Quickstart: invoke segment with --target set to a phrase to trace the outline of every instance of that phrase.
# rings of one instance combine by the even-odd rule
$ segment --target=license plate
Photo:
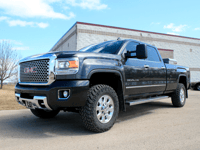
[[[32,103],[27,101],[26,102],[26,107],[28,108],[32,108]]]

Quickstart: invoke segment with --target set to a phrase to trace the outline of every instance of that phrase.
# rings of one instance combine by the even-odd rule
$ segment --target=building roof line
[[[132,29],[119,27],[104,25],[90,23],[80,22],[76,22],[76,24],[80,24],[87,25],[96,26],[109,28],[118,29],[127,30],[131,31],[135,31],[139,32],[148,33],[162,35],[175,37],[184,38],[198,40],[200,40],[199,38],[197,38],[182,36],[174,35],[162,33],[155,32],[140,30]]]
[[[49,51],[51,51],[58,43],[70,30],[77,24],[77,23],[78,22],[74,23],[74,25],[66,32],[65,33],[53,46]]]
[[[158,50],[165,51],[173,51],[175,50],[169,49],[157,48]]]

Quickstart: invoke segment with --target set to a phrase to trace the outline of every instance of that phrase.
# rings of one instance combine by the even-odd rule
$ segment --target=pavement
[[[32,115],[30,111],[26,109],[22,110],[8,110],[0,111],[0,150],[29,150],[36,149],[49,150],[53,149],[66,150],[96,150],[94,149],[103,150],[126,150],[148,150],[200,150],[200,91],[189,91],[189,92],[189,98],[183,108],[176,108],[172,106],[171,99],[166,99],[154,102],[128,107],[126,112],[120,112],[118,119],[112,129],[104,133],[99,134],[88,131],[84,128],[79,114],[75,113],[66,113],[62,112],[56,117],[52,119],[40,119]]]

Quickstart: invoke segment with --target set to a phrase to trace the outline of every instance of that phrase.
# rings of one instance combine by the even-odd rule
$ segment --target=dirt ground
[[[0,110],[13,110],[26,109],[26,108],[18,104],[15,99],[14,87],[16,86],[13,85],[4,85],[2,90],[1,88],[0,91]]]

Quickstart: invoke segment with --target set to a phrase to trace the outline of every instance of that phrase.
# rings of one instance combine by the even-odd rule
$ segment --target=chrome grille
[[[33,83],[46,83],[48,82],[49,74],[49,59],[46,59],[42,60],[37,60],[31,61],[20,63],[20,82]],[[33,68],[35,69],[31,71],[30,71],[32,67]]]

